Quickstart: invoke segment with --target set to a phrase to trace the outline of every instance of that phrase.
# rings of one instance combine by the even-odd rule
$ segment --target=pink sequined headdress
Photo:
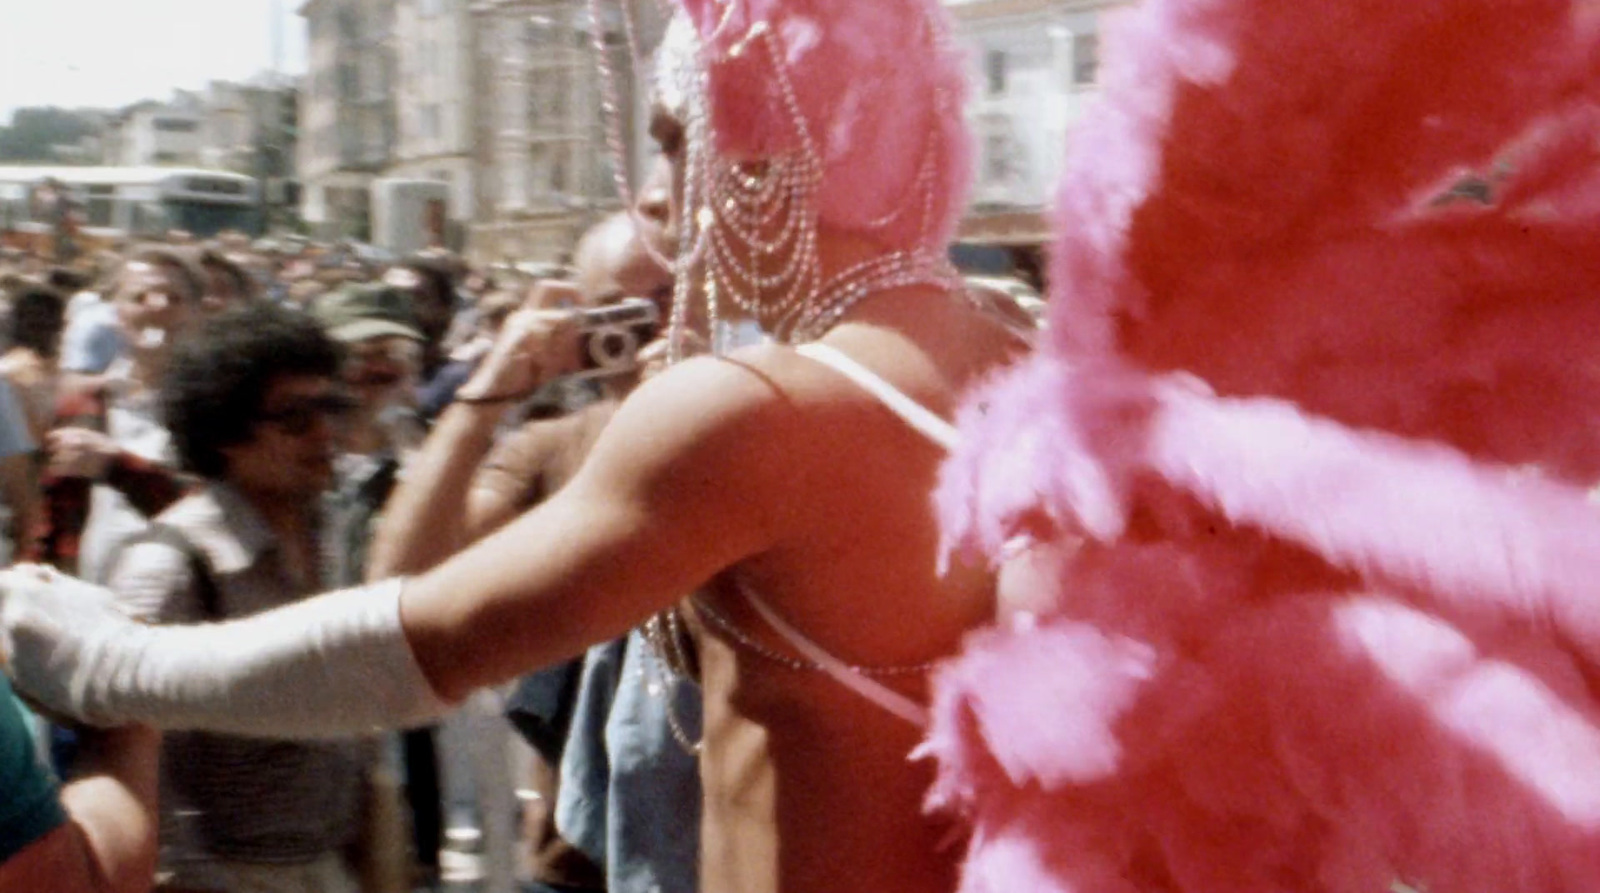
[[[960,55],[949,45],[945,13],[935,0],[681,0],[701,40],[709,111],[718,154],[735,159],[764,159],[799,150],[801,139],[783,93],[787,81],[824,166],[818,212],[824,225],[870,232],[888,248],[944,247],[964,206],[970,181],[971,147],[963,115],[966,81]],[[918,175],[931,179],[930,209],[901,207],[918,195]],[[874,224],[893,215],[886,227]]]
[[[944,251],[966,197],[972,152],[963,114],[965,72],[950,46],[942,7],[926,0],[859,3],[834,0],[684,0],[662,50],[664,95],[675,100],[685,127],[684,188],[680,203],[678,281],[674,331],[683,331],[691,282],[704,283],[708,319],[715,330],[719,310],[731,307],[786,341],[818,338],[856,302],[882,290],[918,285],[959,287]],[[844,235],[876,249],[871,259],[842,270],[826,268],[819,246],[827,234]]]

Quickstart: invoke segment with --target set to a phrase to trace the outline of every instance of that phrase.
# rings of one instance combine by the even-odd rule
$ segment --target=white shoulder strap
[[[924,706],[868,676],[838,658],[787,622],[756,593],[747,586],[740,585],[740,589],[749,603],[770,627],[780,635],[784,640],[836,681],[882,708],[920,728],[927,728],[931,723],[928,711]]]
[[[794,348],[799,353],[829,367],[847,378],[869,393],[913,428],[948,451],[954,449],[958,438],[957,430],[952,424],[908,396],[878,375],[837,349],[819,342],[808,342]]]

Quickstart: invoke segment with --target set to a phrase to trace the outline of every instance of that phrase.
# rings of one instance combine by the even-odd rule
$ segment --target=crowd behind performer
[[[986,569],[937,570],[938,533],[928,499],[943,454],[941,422],[962,390],[1018,349],[1016,338],[969,305],[943,253],[964,197],[970,151],[963,117],[964,69],[949,44],[942,7],[920,0],[874,3],[796,0],[752,8],[690,2],[679,70],[688,126],[682,144],[665,146],[684,181],[673,191],[681,255],[698,262],[709,300],[753,315],[783,340],[722,357],[683,361],[641,385],[618,409],[573,480],[544,503],[428,573],[322,597],[233,623],[191,628],[138,626],[107,607],[104,592],[40,567],[5,575],[0,639],[19,687],[53,707],[104,724],[142,717],[164,727],[319,736],[429,720],[474,690],[571,657],[706,589],[685,612],[696,623],[705,707],[701,888],[709,893],[793,891],[946,891],[955,884],[955,856],[941,846],[950,827],[920,812],[930,772],[906,759],[921,735],[922,670],[993,613],[995,581]],[[576,365],[576,344],[555,339],[530,358],[549,375]]]
[[[348,586],[362,582],[378,519],[410,453],[423,436],[411,405],[426,337],[416,322],[413,292],[380,282],[350,284],[311,303],[311,311],[330,336],[345,348],[341,377],[357,403],[342,435],[335,486],[327,495],[327,585]],[[432,729],[415,729],[402,734],[400,751],[405,775],[405,794],[410,807],[412,843],[419,878],[430,883],[439,875],[439,853],[444,839],[439,758]]]
[[[173,347],[200,321],[204,274],[182,253],[168,248],[148,247],[133,252],[113,279],[106,301],[115,318],[124,352],[102,375],[66,385],[57,403],[57,426],[48,443],[51,459],[46,482],[47,526],[41,537],[42,558],[64,569],[73,569],[90,579],[101,579],[106,558],[122,540],[142,530],[146,520],[177,497],[169,475],[150,475],[151,465],[170,465],[169,437],[155,412],[156,390]]]
[[[244,268],[219,248],[201,247],[190,251],[193,261],[203,274],[203,290],[202,307],[208,313],[217,313],[243,305],[255,297],[257,290],[256,284]]]
[[[4,539],[0,543],[8,562],[27,555],[30,532],[39,521],[41,510],[41,499],[36,476],[36,442],[31,438],[23,405],[5,379],[0,378],[0,504],[6,512]]]
[[[325,588],[319,500],[333,482],[337,425],[355,406],[339,380],[341,352],[312,319],[288,310],[261,305],[213,318],[175,352],[160,393],[160,405],[182,467],[205,483],[156,517],[148,532],[125,546],[111,562],[107,583],[129,614],[153,622],[209,622],[266,611]],[[194,893],[230,893],[237,890],[343,893],[357,889],[342,849],[355,838],[368,748],[359,742],[288,742],[271,738],[176,732],[165,737],[162,776],[162,865],[164,889]]]
[[[388,270],[383,277],[384,283],[410,291],[414,298],[413,309],[418,325],[425,336],[421,375],[423,382],[428,382],[444,367],[447,357],[445,342],[459,305],[455,284],[458,267],[446,256],[435,253],[420,253],[406,258]]]
[[[670,721],[699,734],[698,687],[648,662],[646,639],[632,635],[590,652],[579,687],[568,666],[525,679],[511,699],[511,711],[536,751],[533,788],[542,795],[524,820],[539,877],[545,883],[606,889],[619,893],[648,890],[689,893],[697,889],[698,769],[693,757],[671,738]],[[641,191],[639,223],[626,211],[605,219],[586,233],[575,251],[576,284],[541,283],[530,298],[531,307],[513,315],[473,381],[442,418],[386,514],[372,569],[374,577],[421,572],[549,498],[571,479],[624,396],[639,382],[638,368],[599,378],[600,397],[555,417],[530,419],[490,449],[492,431],[543,381],[521,351],[534,350],[563,318],[537,309],[568,305],[603,306],[628,297],[656,297],[665,320],[672,279],[645,245],[663,247],[669,178],[662,176]],[[556,804],[561,803],[561,835],[556,835]],[[587,858],[578,857],[563,838],[570,838]],[[498,396],[487,403],[476,402],[479,393]],[[602,879],[591,862],[605,866]]]
[[[110,298],[125,260],[114,252],[99,258],[98,274],[91,288],[82,290],[72,296],[68,308],[67,326],[63,334],[62,369],[79,377],[90,378],[101,375],[121,356],[126,346],[117,319],[118,313]]]
[[[342,433],[336,491],[331,496],[337,548],[330,549],[330,583],[338,587],[362,582],[377,519],[408,453],[420,444],[423,433],[410,404],[420,367],[424,336],[416,324],[410,295],[401,289],[380,284],[351,285],[315,303],[312,314],[342,350],[341,382],[354,400],[354,410]]]
[[[63,788],[38,758],[24,711],[5,679],[0,677],[0,817],[0,890],[60,893],[145,893],[151,885],[157,846],[157,768],[160,734],[136,726],[84,733],[78,776]]]
[[[65,314],[65,301],[59,292],[44,285],[28,285],[11,294],[7,324],[9,331],[8,348],[0,359],[0,373],[11,385],[22,405],[27,418],[30,435],[36,444],[43,444],[55,420],[55,408],[60,380],[59,357]]]

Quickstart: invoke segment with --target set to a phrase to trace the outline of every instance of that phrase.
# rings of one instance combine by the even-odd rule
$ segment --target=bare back
[[[901,692],[922,702],[923,666],[954,653],[963,634],[994,616],[994,581],[988,571],[958,570],[943,579],[936,574],[937,530],[930,497],[944,452],[850,379],[785,347],[763,347],[722,359],[688,361],[645,383],[620,406],[573,480],[546,502],[406,586],[401,616],[416,659],[437,693],[448,700],[576,655],[589,645],[616,637],[712,581],[706,603],[759,648],[716,633],[701,636],[705,703],[703,887],[708,893],[941,892],[953,887],[954,854],[936,852],[945,828],[920,816],[929,772],[906,761],[921,732],[815,670],[796,670],[761,653],[792,654],[725,586],[748,586],[786,620],[847,664],[916,668],[893,681]],[[1015,337],[955,296],[923,290],[878,294],[823,339],[929,409],[948,418],[965,388],[1022,349]]]
[[[772,347],[749,359],[804,416],[807,442],[785,451],[804,488],[784,541],[731,572],[704,600],[697,617],[706,705],[702,774],[706,797],[701,886],[706,893],[777,893],[781,891],[948,891],[955,887],[955,850],[939,851],[951,828],[943,821],[922,816],[921,801],[932,779],[931,767],[907,761],[923,731],[846,688],[805,661],[753,611],[738,587],[750,587],[796,628],[848,664],[884,670],[873,678],[924,704],[927,665],[954,652],[963,633],[993,618],[995,589],[990,574],[960,569],[941,579],[934,568],[938,536],[930,498],[944,450],[838,372],[787,349]],[[916,323],[902,323],[905,308],[883,308],[898,330],[862,325],[840,327],[825,340],[939,415],[949,418],[962,390],[1016,349],[1017,341],[958,304],[928,307],[935,300],[920,296]]]

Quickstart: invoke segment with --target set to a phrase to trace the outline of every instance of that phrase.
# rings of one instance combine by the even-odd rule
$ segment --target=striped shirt
[[[205,863],[218,860],[278,864],[310,862],[347,844],[359,830],[359,803],[371,746],[361,742],[311,742],[256,739],[200,733],[170,733],[165,736],[162,772],[162,860],[177,886],[206,888]],[[320,580],[297,581],[286,571],[276,537],[245,499],[226,485],[211,483],[172,506],[157,518],[158,524],[178,533],[192,546],[193,557],[168,541],[139,541],[124,549],[114,562],[109,583],[130,613],[157,622],[193,622],[246,616],[302,599],[320,590]],[[212,580],[213,594],[208,597],[196,577],[196,557],[202,558]]]

